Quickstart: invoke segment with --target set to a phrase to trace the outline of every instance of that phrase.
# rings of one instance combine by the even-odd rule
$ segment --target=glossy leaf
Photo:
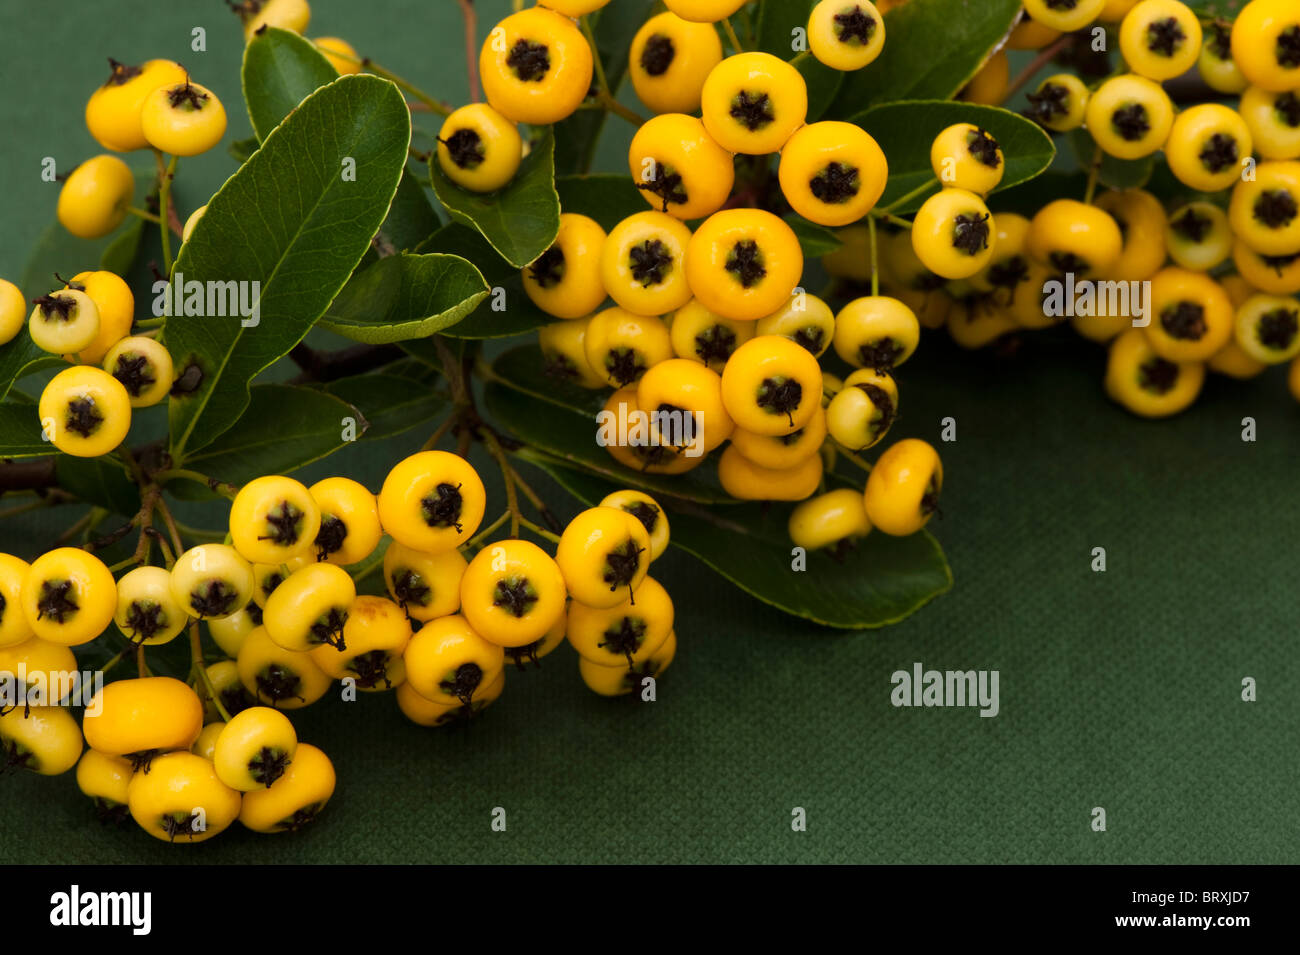
[[[122,465],[115,457],[81,458],[60,454],[56,460],[56,475],[60,487],[79,498],[124,516],[134,516],[142,506],[139,489],[131,479]]]
[[[356,341],[375,344],[425,337],[455,325],[473,310],[489,293],[487,284],[473,264],[459,256],[440,254],[403,254],[383,258],[355,274],[320,319],[320,326]]]
[[[442,228],[418,247],[420,251],[443,252],[461,256],[477,266],[492,291],[467,318],[442,332],[450,338],[483,339],[514,336],[528,332],[556,320],[535,306],[524,291],[519,270],[512,267],[499,256],[479,233],[462,225],[452,224]]]
[[[845,74],[823,64],[808,53],[801,53],[790,61],[803,77],[807,87],[808,105],[807,122],[811,123],[822,119],[830,108],[844,81]]]
[[[806,29],[811,8],[816,0],[761,0],[758,6],[756,48],[786,60],[794,58],[797,52],[793,47],[795,29]]]
[[[554,138],[548,128],[524,160],[512,181],[500,191],[488,194],[473,193],[456,185],[444,174],[436,158],[430,164],[431,180],[435,194],[453,219],[478,230],[502,258],[519,269],[533,261],[550,246],[559,229],[560,205],[554,182]]]
[[[296,33],[271,26],[252,37],[245,49],[241,71],[241,84],[251,123],[258,141],[264,141],[273,129],[311,93],[335,80],[339,74],[313,44]]]
[[[368,424],[358,410],[347,401],[326,392],[306,387],[283,384],[253,385],[246,409],[240,418],[216,440],[186,459],[186,465],[221,481],[240,484],[262,475],[289,473],[339,450],[365,433]],[[179,483],[171,486],[186,496],[206,496],[205,489]],[[346,432],[349,427],[354,431],[350,439]]]
[[[396,369],[386,368],[382,373],[353,376],[329,383],[322,390],[356,408],[369,424],[363,440],[376,440],[390,437],[429,423],[448,408],[447,400],[434,391],[436,377],[431,374],[421,377],[398,373]]]
[[[624,218],[653,208],[642,196],[630,176],[626,174],[601,173],[581,176],[563,176],[557,178],[556,185],[563,212],[582,214],[594,219],[608,232]]]
[[[0,459],[22,458],[47,456],[54,452],[53,445],[41,439],[42,428],[37,410],[31,403],[0,403]]]
[[[834,251],[843,245],[830,229],[810,222],[792,213],[784,219],[795,233],[802,249],[805,259],[817,258]]]
[[[110,271],[120,276],[127,276],[138,255],[145,227],[145,220],[135,217],[131,217],[114,235],[100,256],[99,265],[100,270]]]
[[[867,106],[901,100],[949,99],[962,89],[978,71],[992,50],[1007,36],[1021,9],[1021,0],[912,0],[885,13],[886,42],[879,57],[867,67],[847,75],[830,113],[837,118],[852,116]]]
[[[889,164],[889,182],[877,207],[885,207],[921,187],[935,176],[930,154],[932,141],[944,128],[959,123],[971,123],[988,131],[999,143],[1004,153],[1005,167],[1003,179],[996,192],[1032,179],[1049,167],[1056,153],[1053,141],[1040,127],[1019,115],[1001,108],[946,101],[906,101],[870,108],[852,119],[873,136],[885,153]],[[915,211],[928,195],[939,190],[937,182],[932,189],[892,211],[903,214]]]
[[[410,133],[409,113],[400,91],[388,81],[365,75],[344,76],[308,97],[210,201],[206,212],[182,248],[174,269],[187,282],[260,282],[260,321],[245,329],[239,316],[176,315],[168,318],[164,334],[181,378],[198,376],[198,387],[170,400],[171,456],[177,462],[214,441],[249,405],[249,381],[292,348],[303,337],[346,282],[384,218],[403,170]],[[348,168],[355,168],[355,178],[345,177]]]

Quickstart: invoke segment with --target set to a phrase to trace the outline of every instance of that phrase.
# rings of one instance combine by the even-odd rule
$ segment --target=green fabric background
[[[1108,403],[1101,391],[1102,352],[1063,332],[1034,336],[1014,359],[965,355],[933,336],[902,372],[903,416],[894,433],[937,440],[942,417],[957,418],[958,442],[940,446],[947,472],[943,518],[932,525],[951,559],[956,587],[900,626],[855,635],[822,630],[782,616],[674,551],[655,568],[676,599],[680,652],[653,705],[594,697],[579,682],[575,655],[565,646],[538,671],[510,675],[504,698],[466,732],[409,725],[387,695],[345,704],[331,698],[294,716],[301,738],[324,747],[339,769],[339,792],[314,828],[268,839],[237,828],[200,847],[166,847],[132,828],[101,830],[71,778],[13,776],[0,780],[0,862],[82,863],[671,862],[1293,862],[1297,860],[1297,586],[1300,414],[1278,373],[1244,385],[1212,377],[1197,408],[1172,422],[1140,422]],[[64,167],[96,152],[80,113],[110,54],[129,63],[160,55],[180,59],[228,105],[232,139],[248,135],[237,78],[242,36],[218,0],[77,2],[0,7],[0,58],[9,80],[1,97],[0,275],[16,279],[36,234],[52,219],[57,187],[39,182],[39,158],[53,154]],[[340,34],[399,74],[454,102],[466,98],[459,16],[452,0],[316,1],[311,35]],[[893,709],[889,674],[916,661],[937,669],[999,669],[1002,713],[984,720],[972,709]],[[370,481],[424,439],[417,432],[338,455],[307,476],[341,471]],[[236,168],[219,149],[183,165],[179,202],[187,213]],[[4,525],[0,547],[23,553],[74,518],[68,510]],[[621,129],[602,149],[603,166],[618,169]],[[484,32],[509,4],[479,0]],[[193,26],[208,28],[208,53],[188,51]],[[1241,679],[1259,680],[1259,703],[1240,702]],[[1090,549],[1107,548],[1108,572],[1090,572]],[[1258,420],[1259,442],[1240,440],[1242,416]],[[1092,807],[1107,809],[1108,832],[1089,830]],[[807,809],[808,831],[791,832],[791,807]],[[506,808],[508,831],[491,832],[491,811]],[[575,506],[539,476],[563,515]]]

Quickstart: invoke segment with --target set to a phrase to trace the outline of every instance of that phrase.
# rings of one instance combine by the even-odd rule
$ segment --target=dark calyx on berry
[[[1293,68],[1300,67],[1300,26],[1293,26],[1288,27],[1280,33],[1277,41],[1275,54],[1278,64],[1287,68]]]
[[[525,82],[541,81],[550,68],[549,50],[545,45],[534,43],[525,39],[518,39],[508,55],[505,63],[515,74],[518,79]]]
[[[481,138],[475,130],[467,128],[463,128],[456,131],[447,140],[439,140],[447,149],[451,159],[458,168],[467,169],[475,169],[484,161],[486,150]]]
[[[990,231],[988,225],[989,215],[964,213],[956,216],[954,220],[952,244],[954,248],[974,257],[987,248]]]
[[[160,823],[163,830],[169,836],[169,841],[174,842],[177,836],[187,836],[192,837],[202,831],[201,824],[201,816],[197,813],[189,814],[168,814],[161,817]]]
[[[1257,333],[1259,342],[1269,348],[1283,351],[1289,348],[1295,340],[1300,326],[1295,309],[1279,307],[1262,315],[1258,320]]]
[[[555,287],[564,279],[566,261],[563,250],[558,243],[551,246],[535,261],[528,267],[531,278],[543,289],[549,289]]]
[[[659,430],[659,443],[675,448],[681,448],[693,444],[697,437],[697,420],[694,413],[685,409],[665,402],[660,404],[652,417],[653,426]]]
[[[156,383],[157,379],[153,366],[147,356],[136,353],[124,353],[118,356],[112,374],[126,389],[131,396],[137,398]]]
[[[751,133],[767,126],[775,119],[774,108],[769,95],[765,92],[753,93],[741,90],[733,99],[728,113]]]
[[[1290,225],[1300,211],[1293,196],[1285,190],[1266,190],[1258,197],[1254,205],[1253,212],[1255,218],[1270,228],[1283,228]]]
[[[673,257],[665,243],[658,239],[647,239],[629,248],[628,266],[634,279],[644,287],[661,284],[673,267]]]
[[[695,335],[695,355],[706,364],[728,361],[736,347],[736,336],[733,330],[723,325],[713,325]]]
[[[870,429],[874,436],[886,431],[891,425],[895,415],[895,407],[891,395],[885,389],[873,384],[863,383],[855,386],[864,392],[871,401],[877,412],[870,423]]]
[[[1285,271],[1300,259],[1300,253],[1283,256],[1259,256],[1265,265],[1274,271],[1280,276],[1284,275]]]
[[[640,352],[632,348],[619,347],[610,349],[605,356],[605,369],[609,376],[621,386],[625,386],[639,380],[644,375],[648,368]]]
[[[1231,166],[1235,166],[1239,157],[1239,149],[1237,141],[1234,137],[1221,133],[1214,133],[1203,147],[1198,157],[1204,166],[1212,173],[1218,173]]]
[[[597,646],[610,652],[626,656],[629,667],[634,666],[633,657],[644,641],[647,625],[643,619],[624,615],[616,626],[611,627],[604,632],[604,640],[598,643]]]
[[[152,638],[166,627],[167,621],[161,605],[153,601],[144,601],[136,600],[129,605],[126,616],[126,630],[130,632],[132,642],[143,642]]]
[[[1207,26],[1207,33],[1206,46],[1217,60],[1225,61],[1231,58],[1230,38],[1231,34],[1231,23],[1218,18]]]
[[[330,555],[340,550],[346,540],[348,533],[347,525],[338,517],[334,515],[324,515],[315,542],[318,560],[324,560]]]
[[[525,661],[531,662],[540,668],[541,666],[538,654],[545,640],[540,639],[528,644],[516,647],[503,648],[506,657],[511,660],[519,671],[525,671],[527,667]]]
[[[219,579],[211,579],[204,582],[190,594],[190,601],[193,608],[202,617],[224,617],[233,612],[238,595],[226,582]]]
[[[1291,128],[1300,127],[1300,97],[1294,92],[1287,92],[1280,95],[1274,100],[1273,108],[1281,123]]]
[[[757,405],[770,413],[785,415],[793,426],[792,412],[801,404],[803,396],[802,385],[794,378],[765,378],[759,386],[756,398]]]
[[[539,599],[528,578],[515,575],[497,580],[493,596],[493,604],[516,618],[521,618],[528,614]]]
[[[305,515],[298,507],[288,500],[284,500],[268,511],[264,520],[269,533],[259,536],[258,540],[268,540],[280,546],[292,546],[299,541],[301,534],[301,526]]]
[[[392,578],[392,594],[404,611],[409,604],[420,607],[426,606],[430,601],[432,597],[431,589],[418,574],[407,568],[401,568],[394,571]]]
[[[95,399],[88,397],[78,397],[69,401],[67,405],[64,425],[67,430],[77,434],[84,438],[88,438],[98,430],[105,420],[98,409]]]
[[[254,780],[268,787],[283,776],[288,767],[290,760],[288,754],[282,750],[264,746],[248,761],[248,767],[250,774]]]
[[[1189,208],[1171,222],[1171,228],[1176,232],[1192,242],[1198,244],[1202,242],[1208,234],[1213,224],[1211,219],[1207,216],[1202,215],[1192,208]]]
[[[858,352],[862,366],[874,369],[878,373],[885,373],[892,369],[904,352],[904,347],[893,339],[888,337],[878,339],[866,342],[859,346]]]
[[[935,476],[932,476],[922,497],[921,501],[920,508],[922,514],[928,516],[935,513],[939,513],[939,500],[940,490]]]
[[[835,15],[833,19],[835,33],[840,43],[865,46],[869,44],[877,28],[877,24],[874,18],[855,3],[852,9]]]
[[[648,75],[656,77],[663,75],[670,68],[675,56],[675,48],[671,38],[661,34],[654,34],[647,40],[640,57],[640,64],[642,68]]]
[[[1200,340],[1208,331],[1203,306],[1194,302],[1182,301],[1164,309],[1161,314],[1161,325],[1172,338],[1184,340]]]
[[[1171,58],[1187,39],[1186,33],[1177,18],[1169,17],[1152,21],[1147,28],[1147,46],[1150,51]]]
[[[649,534],[653,534],[660,517],[659,509],[654,505],[644,501],[636,501],[629,505],[624,505],[624,510],[639,520]]]
[[[376,686],[382,681],[386,688],[391,688],[392,684],[387,672],[387,666],[389,659],[388,653],[383,650],[373,650],[356,656],[348,664],[348,669],[356,674],[356,682],[358,686],[365,688],[372,688]]]
[[[78,305],[76,299],[71,296],[57,293],[53,293],[33,299],[33,304],[38,305],[40,317],[45,321],[61,321],[66,322],[75,318],[78,312]]]
[[[742,287],[748,289],[759,283],[767,274],[763,261],[762,251],[754,240],[747,239],[736,242],[728,255],[724,269],[737,277]]]
[[[277,831],[296,832],[315,821],[324,804],[318,802],[296,810],[289,816],[279,821],[273,828]]]
[[[109,56],[108,61],[111,68],[110,78],[104,83],[104,87],[124,85],[135,77],[142,74],[144,69],[140,66],[126,65]]]
[[[824,346],[825,333],[822,327],[814,325],[797,328],[792,337],[793,341],[814,355],[820,354]]]
[[[1049,259],[1058,274],[1083,274],[1089,271],[1091,266],[1087,260],[1073,253],[1061,252],[1054,252],[1049,255]]]
[[[856,196],[860,189],[860,175],[857,167],[836,162],[831,162],[811,179],[809,183],[811,192],[819,201],[829,204],[841,204]]]
[[[1138,378],[1140,387],[1147,391],[1160,395],[1168,393],[1176,384],[1179,374],[1178,365],[1159,357],[1153,357],[1139,367],[1138,372]]]
[[[421,499],[421,516],[427,525],[434,528],[454,527],[458,533],[463,529],[460,520],[463,504],[460,492],[460,484],[453,485],[444,482],[437,485],[431,494]]]
[[[1079,0],[1045,0],[1045,4],[1049,9],[1057,11],[1073,11],[1077,6]]]
[[[170,106],[174,109],[183,109],[187,111],[195,111],[202,110],[209,97],[207,93],[201,91],[193,86],[187,79],[185,84],[169,88],[167,94]]]
[[[333,607],[311,624],[309,635],[309,642],[316,645],[325,644],[332,646],[337,650],[341,652],[346,649],[343,633],[349,614],[345,608]]]
[[[544,374],[564,380],[576,380],[580,375],[578,367],[569,357],[557,352],[547,356],[544,368]]]
[[[40,595],[37,602],[38,619],[51,619],[55,622],[62,624],[79,610],[79,606],[74,599],[73,583],[67,580],[48,580],[42,582]]]
[[[271,663],[255,677],[259,698],[264,697],[270,701],[273,706],[282,701],[293,698],[302,700],[299,690],[301,686],[301,676],[278,663]]]
[[[662,201],[662,211],[667,211],[669,204],[685,204],[689,198],[682,176],[666,164],[653,159],[653,175],[651,179],[638,183],[637,188],[660,197]]]
[[[1057,118],[1064,117],[1069,114],[1069,89],[1064,85],[1048,83],[1041,87],[1038,91],[1028,94],[1029,108],[1026,112],[1027,116],[1041,124],[1045,124]]]
[[[976,129],[967,136],[967,145],[969,154],[982,164],[990,168],[997,169],[1001,164],[1001,159],[999,155],[1000,147],[996,139],[983,129]]]
[[[483,673],[480,667],[474,663],[465,663],[458,667],[452,679],[439,682],[439,688],[442,692],[459,699],[464,706],[469,707],[472,696],[482,682]]]
[[[616,591],[620,587],[630,585],[641,565],[640,555],[644,549],[636,546],[635,542],[629,539],[621,545],[607,554],[602,580],[610,586],[610,592]]]
[[[1140,103],[1134,103],[1119,108],[1112,114],[1111,123],[1116,133],[1124,140],[1130,142],[1138,142],[1148,135],[1151,130],[1150,121],[1146,107]]]
[[[995,263],[988,269],[987,280],[996,288],[1001,288],[1013,290],[1028,278],[1029,272],[1029,266],[1023,256],[1017,255]]]

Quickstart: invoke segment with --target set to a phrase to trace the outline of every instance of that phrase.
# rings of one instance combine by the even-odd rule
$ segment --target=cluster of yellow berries
[[[120,445],[130,429],[132,409],[154,406],[166,398],[173,384],[173,363],[168,350],[148,333],[130,335],[134,320],[134,297],[127,283],[113,272],[102,270],[77,273],[60,288],[36,299],[26,327],[36,346],[75,365],[57,374],[44,388],[37,407],[44,438],[65,453],[84,458],[105,455]],[[18,287],[0,279],[0,345],[9,341],[22,330],[26,304]]]
[[[953,198],[949,187],[929,200],[915,218],[909,242],[899,233],[886,234],[881,247],[882,278],[888,288],[912,307],[925,327],[945,327],[961,347],[980,348],[1018,330],[1047,328],[1068,320],[1083,337],[1109,346],[1105,388],[1113,399],[1136,414],[1155,418],[1178,413],[1196,401],[1208,370],[1243,380],[1290,361],[1290,390],[1300,400],[1300,195],[1300,10],[1286,0],[1251,0],[1232,23],[1212,20],[1204,30],[1195,12],[1178,0],[1084,0],[1070,4],[1026,0],[1028,18],[1013,33],[1011,46],[1041,47],[1096,21],[1117,24],[1120,51],[1130,71],[1101,80],[1092,90],[1073,74],[1051,75],[1030,96],[1030,116],[1055,133],[1086,128],[1101,155],[1135,161],[1162,150],[1170,172],[1189,194],[1168,207],[1144,188],[1104,192],[1093,201],[1055,200],[1029,218],[1005,212],[992,218],[975,194]],[[1161,83],[1195,69],[1217,94],[1241,96],[1238,108],[1207,102],[1178,111]],[[829,273],[862,282],[861,254],[868,240],[865,227],[840,232],[844,247],[823,259]],[[936,176],[948,187],[937,159],[961,153],[943,140],[952,130],[935,140]],[[978,219],[988,231],[988,246],[963,242]],[[967,171],[982,172],[975,160],[963,159]]]
[[[314,818],[334,791],[335,771],[322,751],[301,742],[283,713],[319,701],[337,681],[345,681],[345,699],[360,691],[394,690],[400,710],[417,725],[438,726],[463,721],[502,695],[507,661],[523,670],[568,640],[578,653],[581,679],[597,694],[616,697],[637,691],[668,667],[676,653],[673,601],[647,570],[669,543],[668,519],[655,501],[641,491],[622,490],[577,515],[557,539],[555,556],[518,537],[480,545],[475,537],[485,510],[485,487],[472,466],[457,454],[424,450],[391,469],[378,496],[350,478],[330,477],[308,487],[283,475],[255,479],[238,490],[230,507],[228,543],[201,544],[167,559],[170,568],[138,565],[118,578],[88,549],[58,547],[31,562],[0,553],[0,678],[13,693],[0,716],[0,743],[8,763],[53,776],[77,767],[78,784],[107,815],[129,815],[158,839],[202,841],[238,821],[260,833],[298,829]],[[170,677],[143,675],[110,683],[89,700],[80,729],[64,703],[78,690],[73,647],[90,643],[114,625],[132,649],[168,643],[201,619],[226,658],[196,671],[192,686]],[[381,562],[388,597],[358,594],[351,572],[376,551],[386,533],[391,539]]]

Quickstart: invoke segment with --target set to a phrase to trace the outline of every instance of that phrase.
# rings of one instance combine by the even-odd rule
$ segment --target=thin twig
[[[463,17],[464,26],[467,72],[470,91],[470,103],[477,103],[480,98],[479,82],[477,68],[477,15],[473,5],[473,0],[458,0]]]
[[[1008,87],[1001,103],[1006,103],[1022,88],[1048,63],[1067,47],[1073,44],[1075,37],[1071,34],[1066,34],[1040,52],[1015,78]]]

